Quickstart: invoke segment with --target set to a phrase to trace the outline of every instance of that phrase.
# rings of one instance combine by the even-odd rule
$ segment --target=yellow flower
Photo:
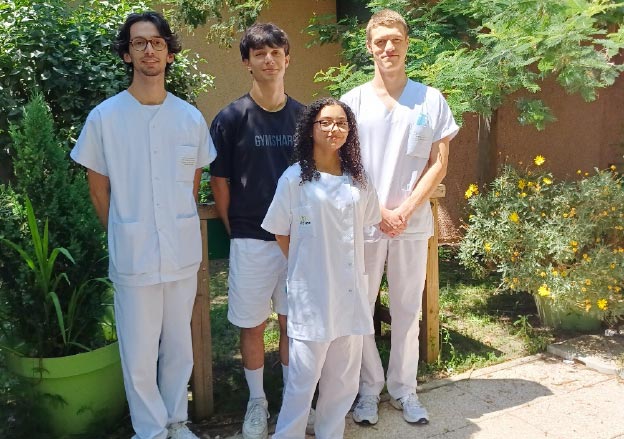
[[[542,271],[541,273],[540,271],[540,277],[544,277],[546,276],[546,272]]]
[[[578,242],[573,240],[571,242],[570,240],[570,244],[573,248],[574,247],[578,245]]]
[[[543,177],[542,181],[547,185],[548,185],[552,184],[552,179],[551,179],[547,177]]]
[[[589,286],[590,284],[591,286],[591,280],[589,279],[585,279],[585,284]]]
[[[611,269],[615,269],[616,265],[615,263],[611,263],[610,266]]]
[[[588,259],[588,255],[585,253],[582,255],[583,259],[587,260]]]
[[[543,297],[549,296],[550,294],[550,290],[546,284],[542,284],[538,289],[538,294]]]
[[[534,158],[534,162],[537,166],[541,166],[545,161],[545,158],[541,155],[539,155]]]
[[[484,245],[484,250],[489,253],[491,251],[492,247],[491,248],[491,243],[487,242]]]
[[[468,199],[472,197],[473,195],[477,195],[479,193],[478,186],[475,184],[470,184],[468,188],[465,193],[465,198]]]
[[[520,179],[518,182],[518,188],[520,189],[524,189],[526,186],[526,181],[524,179]]]
[[[585,311],[588,312],[590,311],[588,310],[590,310],[592,306],[590,301],[586,299],[585,302]]]
[[[527,193],[523,192],[520,194],[520,198],[521,197],[523,198],[527,196]]]
[[[576,172],[578,175],[582,174],[582,172],[579,168]]]
[[[599,309],[604,311],[605,310],[608,308],[608,302],[606,299],[602,298],[597,301],[597,305]]]
[[[519,221],[519,216],[517,212],[513,212],[508,216],[509,220],[515,223],[518,223]]]
[[[614,165],[611,165],[610,168],[612,171],[616,171],[617,169],[618,168]]]
[[[556,270],[552,270],[552,274],[555,278],[556,277],[559,275],[559,272]]]

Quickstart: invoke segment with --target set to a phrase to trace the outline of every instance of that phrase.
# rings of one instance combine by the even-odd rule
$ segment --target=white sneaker
[[[309,435],[315,435],[315,432],[314,427],[316,415],[315,414],[315,410],[314,408],[310,408],[310,410],[307,422],[306,429],[306,434]]]
[[[378,414],[379,396],[375,395],[360,395],[354,408],[352,417],[355,422],[372,425],[376,424],[378,421]]]
[[[180,423],[175,423],[168,426],[168,432],[167,439],[198,439],[198,437],[190,431],[186,425],[186,422],[178,422]]]
[[[410,423],[423,424],[428,424],[429,418],[427,411],[421,404],[416,394],[412,393],[407,396],[399,399],[390,398],[390,404],[395,408],[403,411],[403,416],[406,421]]]
[[[269,418],[268,405],[266,398],[254,398],[249,400],[242,429],[243,437],[245,439],[268,439],[268,423],[267,419]]]

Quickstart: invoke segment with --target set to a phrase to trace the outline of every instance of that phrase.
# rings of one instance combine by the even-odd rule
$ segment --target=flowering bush
[[[565,181],[555,182],[552,174],[543,168],[544,157],[538,155],[534,160],[535,165],[522,171],[506,165],[499,176],[490,184],[487,192],[480,195],[477,185],[470,185],[466,192],[470,213],[465,235],[460,247],[460,262],[478,275],[485,275],[494,270],[500,272],[505,286],[514,291],[528,291],[550,301],[558,308],[569,310],[578,309],[604,320],[624,317],[624,181],[615,172],[615,167],[604,171],[597,170],[593,175],[585,173],[579,181],[571,182]]]

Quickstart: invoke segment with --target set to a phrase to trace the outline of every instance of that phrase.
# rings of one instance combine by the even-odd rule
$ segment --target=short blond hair
[[[403,28],[406,37],[408,34],[408,27],[406,22],[402,15],[397,12],[393,10],[387,9],[383,9],[373,14],[368,23],[366,29],[366,35],[367,41],[370,41],[372,29],[379,26],[393,26],[398,25]]]

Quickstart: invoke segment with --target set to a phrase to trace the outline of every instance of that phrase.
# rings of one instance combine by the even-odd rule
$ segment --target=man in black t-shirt
[[[243,438],[248,439],[263,439],[268,437],[268,405],[263,387],[264,347],[263,334],[272,307],[277,314],[280,328],[280,356],[285,382],[288,374],[288,341],[286,333],[286,316],[288,308],[286,297],[286,280],[287,262],[273,236],[260,227],[274,195],[278,179],[287,167],[292,153],[296,120],[303,105],[286,95],[284,91],[284,75],[289,63],[289,44],[286,34],[273,23],[254,25],[247,29],[240,42],[241,59],[253,78],[251,91],[222,109],[212,122],[210,132],[218,152],[217,158],[211,165],[211,183],[217,210],[231,236],[228,305],[228,320],[240,328],[241,351],[245,375],[250,391],[250,397],[243,427]]]

